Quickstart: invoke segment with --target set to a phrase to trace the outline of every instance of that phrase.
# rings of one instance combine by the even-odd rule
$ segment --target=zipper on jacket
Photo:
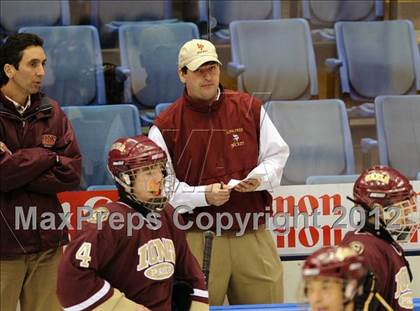
[[[23,122],[21,123],[25,123],[29,118],[33,116],[39,112],[47,111],[48,110],[52,109],[51,105],[50,107],[46,107],[42,109],[37,110],[32,113],[24,118],[22,117],[17,116],[14,114],[4,111],[0,111],[0,114],[2,114],[11,118]]]
[[[28,119],[40,112],[46,111],[52,109],[52,106],[48,106],[41,109],[38,109],[29,115],[23,118],[16,115],[3,110],[4,111],[0,111],[0,115],[4,115],[12,119],[14,119],[20,121],[22,124],[22,135],[21,137],[22,143],[25,136],[27,128],[25,130],[25,126],[26,124]]]
[[[25,121],[26,121],[33,116],[40,112],[47,111],[47,110],[51,110],[52,108],[53,107],[49,106],[41,109],[41,107],[29,115],[24,118],[22,118],[24,122]]]
[[[25,127],[26,121],[30,118],[35,115],[39,112],[47,111],[48,110],[52,109],[52,107],[50,106],[40,109],[38,109],[29,115],[22,119],[23,127],[23,138],[25,137],[28,126],[26,129]],[[39,108],[41,108],[40,106]]]
[[[0,111],[0,114],[2,114],[12,118],[13,119],[17,120],[22,122],[22,119],[19,117],[11,113],[4,111]]]

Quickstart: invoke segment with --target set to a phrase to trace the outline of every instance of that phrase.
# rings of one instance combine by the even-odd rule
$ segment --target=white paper
[[[261,180],[266,174],[254,172],[255,173],[250,173],[245,180],[250,179],[259,179]]]
[[[233,188],[241,182],[250,179],[260,179],[260,181],[265,174],[259,173],[254,173],[252,174],[251,174],[246,178],[242,180],[232,179],[229,181],[227,185],[229,188]]]
[[[241,180],[231,179],[227,185],[229,188],[233,188],[238,184],[242,181]]]

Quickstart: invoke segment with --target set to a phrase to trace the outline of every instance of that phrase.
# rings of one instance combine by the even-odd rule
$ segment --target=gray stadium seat
[[[129,70],[130,74],[128,78],[125,82],[124,95],[124,101],[127,103],[133,103],[139,107],[143,126],[150,125],[154,118],[154,109],[157,104],[171,102],[175,101],[182,93],[184,88],[179,79],[177,66],[179,49],[186,42],[192,39],[199,37],[197,25],[190,23],[180,23],[156,24],[135,24],[122,26],[119,30],[119,41],[121,60],[121,66]]]
[[[156,104],[155,111],[156,116],[157,116],[162,112],[168,108],[172,103],[161,103],[157,105]]]
[[[312,42],[307,21],[303,19],[284,19],[280,20],[254,21],[233,21],[230,26],[231,36],[232,62],[228,64],[228,72],[232,75],[237,77],[238,89],[258,97],[264,101],[273,100],[293,100],[308,99],[318,95],[317,70]]]
[[[306,180],[306,184],[328,184],[349,183],[354,183],[358,177],[360,175],[354,174],[350,175],[327,175],[313,176],[309,176]]]
[[[31,26],[46,26],[67,25],[70,23],[69,4],[68,0],[46,1],[24,1],[21,0],[17,1],[0,1],[0,32],[4,35],[15,33],[22,27]]]
[[[415,179],[418,171],[420,171],[420,95],[414,95],[410,96],[381,96],[375,99],[378,143],[380,164],[390,166],[400,171],[410,179]]]
[[[327,0],[329,1],[321,0],[302,0],[302,16],[310,21],[311,26],[326,27],[333,27],[336,21],[367,21],[376,19],[383,16],[383,0],[366,0],[362,1],[358,0]]]
[[[229,40],[230,36],[229,30],[229,26],[231,22],[239,20],[254,20],[279,19],[281,15],[281,0],[270,0],[248,1],[229,1],[199,0],[199,13],[201,21],[210,22],[212,28],[217,28],[215,35],[222,39]],[[208,15],[208,11],[210,8],[210,18]]]
[[[358,102],[372,101],[376,96],[385,95],[399,95],[414,94],[420,90],[420,58],[414,28],[411,22],[406,20],[394,20],[392,21],[364,22],[339,22],[335,25],[338,56],[339,60],[327,59],[327,65],[331,68],[339,68],[341,87],[342,92]],[[349,111],[349,116],[374,117],[374,104],[364,104]]]
[[[107,170],[107,157],[110,146],[117,138],[137,135],[141,134],[138,111],[136,107],[132,105],[106,105],[102,106],[72,106],[62,107],[73,126],[82,155],[82,173],[81,188],[85,189],[89,186],[94,185],[113,185],[114,183],[110,175]]]
[[[355,169],[352,140],[344,104],[341,100],[333,99],[329,100],[287,101],[272,101],[265,104],[267,112],[280,134],[290,147],[290,155],[286,164],[282,180],[282,184],[304,184],[309,176],[330,175],[344,175],[355,174]]]
[[[97,30],[92,26],[53,26],[49,27],[29,27],[21,28],[18,32],[28,32],[37,34],[44,39],[44,46],[47,56],[46,75],[43,84],[43,90],[52,98],[58,100],[61,106],[72,106],[96,104],[105,104],[106,102],[102,57]]]
[[[309,21],[314,39],[329,40],[335,40],[334,24],[339,21],[367,21],[376,20],[382,18],[384,14],[384,0],[327,0],[302,0],[302,16]]]
[[[85,190],[90,191],[98,191],[111,190],[115,190],[117,189],[115,185],[92,185],[94,186],[90,186]]]
[[[103,1],[91,0],[91,23],[96,26],[100,33],[102,44],[107,47],[113,46],[116,41],[119,27],[125,24],[135,22],[149,22],[165,20],[172,18],[172,0],[134,1],[121,0],[117,1]]]

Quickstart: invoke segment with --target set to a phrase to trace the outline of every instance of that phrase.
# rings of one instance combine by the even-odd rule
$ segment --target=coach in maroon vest
[[[194,39],[184,44],[179,53],[178,65],[180,81],[185,84],[184,94],[157,118],[149,133],[150,138],[167,151],[179,182],[171,203],[176,207],[187,207],[184,217],[188,228],[187,238],[194,255],[202,263],[204,245],[203,230],[209,228],[217,233],[213,243],[213,249],[210,268],[209,291],[210,305],[222,305],[226,294],[230,304],[279,303],[283,301],[282,266],[270,233],[265,226],[265,217],[271,206],[272,198],[267,190],[279,185],[285,163],[289,154],[289,149],[264,110],[259,100],[246,94],[224,89],[219,83],[221,66],[214,45],[208,41]],[[231,180],[244,180],[235,186],[228,184]]]

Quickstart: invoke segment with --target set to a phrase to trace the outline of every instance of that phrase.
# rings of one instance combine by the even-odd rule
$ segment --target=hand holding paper
[[[242,181],[234,187],[235,190],[239,192],[251,192],[255,190],[261,184],[260,179],[249,178]]]
[[[206,191],[205,195],[207,203],[211,205],[219,206],[222,205],[228,201],[230,197],[230,192],[231,192],[230,188],[226,185],[222,183],[215,183],[206,186]]]
[[[264,175],[265,174],[256,173],[252,174],[249,174],[248,177],[242,180],[237,180],[233,179],[229,181],[228,186],[228,187],[233,188],[237,191],[240,192],[251,192],[255,190],[261,184],[261,180]]]

